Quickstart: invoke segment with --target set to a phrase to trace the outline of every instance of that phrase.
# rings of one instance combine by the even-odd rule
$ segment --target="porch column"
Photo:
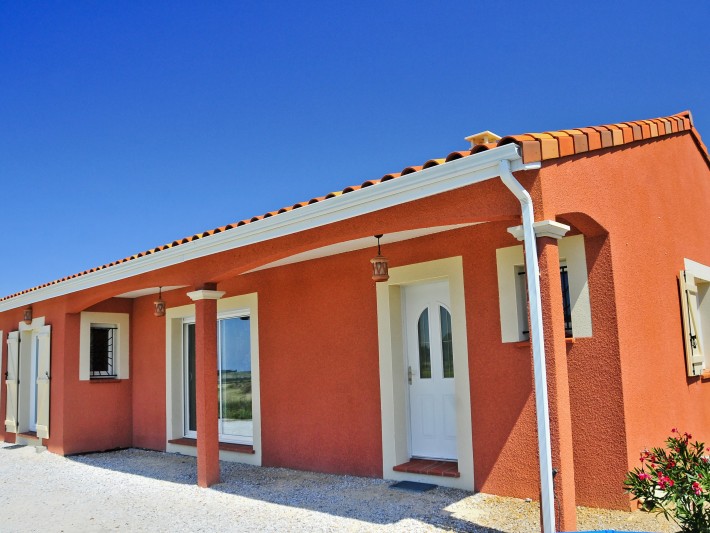
[[[558,519],[556,526],[558,531],[576,531],[576,495],[574,473],[573,446],[565,329],[558,242],[570,228],[554,221],[546,220],[534,224],[537,242],[544,335],[550,421],[552,464],[557,473],[554,478],[554,488]],[[508,229],[516,238],[516,227]],[[522,227],[520,227],[520,240],[522,240]]]
[[[196,404],[197,454],[197,466],[198,486],[207,487],[220,482],[218,426],[218,377],[217,322],[217,300],[223,296],[225,292],[214,290],[215,285],[211,284],[208,288],[186,293],[195,303],[195,346]]]

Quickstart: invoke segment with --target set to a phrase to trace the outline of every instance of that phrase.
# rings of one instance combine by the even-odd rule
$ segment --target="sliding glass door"
[[[250,317],[247,313],[220,317],[218,321],[218,372],[216,382],[219,406],[219,437],[221,441],[248,444],[253,444],[252,397],[251,364]],[[195,336],[195,322],[186,320],[183,325],[183,343],[185,378],[185,434],[189,437],[196,437]]]

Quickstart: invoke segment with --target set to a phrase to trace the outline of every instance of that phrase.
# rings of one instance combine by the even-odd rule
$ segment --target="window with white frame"
[[[222,443],[252,446],[251,453],[233,453],[223,449],[226,459],[261,465],[261,427],[259,382],[258,297],[255,293],[217,299],[218,339],[218,373],[214,382],[218,400],[218,436]],[[196,384],[196,343],[195,304],[183,306],[168,308],[166,312],[166,355],[167,373],[166,402],[167,412],[166,422],[167,450],[194,455],[195,449],[181,440],[185,438],[197,439],[197,396],[200,392]]]
[[[218,424],[220,441],[244,444],[253,444],[252,385],[250,316],[248,311],[221,313],[218,319]],[[185,436],[195,438],[196,434],[195,336],[195,327],[194,318],[188,318],[183,321],[183,354],[185,413]]]
[[[560,278],[563,300],[563,312],[566,337],[592,337],[591,307],[590,307],[584,239],[582,235],[561,238],[558,242],[560,258]],[[529,340],[528,318],[527,281],[525,271],[523,245],[518,245],[496,250],[501,328],[502,342],[516,342]]]
[[[709,369],[710,365],[706,358],[706,353],[710,335],[710,267],[685,259],[685,269],[680,272],[679,279],[680,296],[687,372],[688,376],[699,376]]]
[[[83,312],[81,316],[80,335],[80,380],[117,379],[128,379],[129,351],[129,313],[105,313]]]

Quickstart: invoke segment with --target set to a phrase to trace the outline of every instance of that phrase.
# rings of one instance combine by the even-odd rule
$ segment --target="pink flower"
[[[659,473],[659,478],[658,480],[659,488],[664,489],[667,487],[669,488],[674,486],[674,481],[672,480],[668,477]]]
[[[640,472],[638,475],[638,479],[642,481],[650,479],[650,475],[644,472]]]
[[[692,489],[694,490],[695,494],[699,496],[700,495],[702,494],[702,488],[699,483],[697,481],[692,484]]]
[[[678,433],[678,432],[677,428],[672,428],[671,431],[671,433]]]
[[[688,440],[692,439],[692,435],[686,432],[685,434],[684,432],[684,436],[686,440]]]
[[[673,487],[674,483],[672,480],[666,478],[662,481],[659,481],[659,486],[661,489],[665,489],[666,487],[670,488]]]

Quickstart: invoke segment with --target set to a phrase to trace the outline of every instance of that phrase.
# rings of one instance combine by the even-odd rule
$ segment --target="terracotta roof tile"
[[[579,128],[587,137],[588,141],[588,150],[597,150],[602,148],[601,137],[599,132],[593,128]]]
[[[603,126],[598,126],[593,128],[599,132],[602,145],[602,148],[606,148],[614,146],[613,135],[611,130]]]
[[[145,256],[153,254],[225,231],[235,230],[242,226],[349,193],[453,161],[503,145],[513,143],[519,145],[524,163],[540,162],[622,145],[629,143],[685,131],[690,131],[697,145],[710,166],[710,156],[697,131],[693,126],[692,118],[689,110],[675,115],[653,119],[539,133],[531,133],[507,136],[494,143],[478,145],[469,150],[452,152],[445,158],[430,159],[420,166],[410,166],[397,173],[386,174],[379,179],[368,180],[359,185],[355,185],[315,198],[247,219],[229,224],[162,245],[116,261],[15,293],[0,299],[5,300],[63,282]]]
[[[559,152],[559,145],[557,140],[551,135],[544,133],[531,134],[532,137],[539,141],[541,149],[541,155],[543,160],[551,159],[560,157]]]
[[[424,167],[420,166],[411,166],[402,170],[400,176],[402,176],[420,171]]]
[[[468,155],[470,155],[470,153],[466,151],[458,151],[450,153],[447,157],[446,156],[445,162],[449,162],[454,160],[459,159]],[[485,145],[481,145],[484,146],[485,148]]]
[[[572,136],[567,133],[560,131],[553,131],[551,132],[545,132],[549,135],[557,140],[558,145],[559,157],[565,157],[570,155],[574,155],[574,140]]]
[[[573,138],[575,154],[583,153],[589,150],[588,138],[582,131],[576,129],[572,130],[561,130],[569,135]]]
[[[421,167],[424,169],[430,168],[434,166],[438,166],[439,164],[443,164],[445,161],[445,159],[431,159],[424,163],[425,164]]]
[[[623,144],[629,143],[634,141],[634,137],[632,128],[628,125],[623,123],[617,124],[621,131],[623,136],[622,143]]]
[[[482,144],[474,146],[470,151],[465,154],[467,155],[471,155],[482,152],[486,151],[497,146],[495,143],[491,143],[493,144]],[[449,159],[447,157],[447,163]]]

